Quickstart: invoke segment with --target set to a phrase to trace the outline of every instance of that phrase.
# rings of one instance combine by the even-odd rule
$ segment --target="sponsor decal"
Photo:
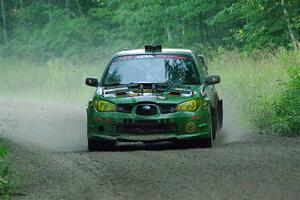
[[[156,55],[157,58],[161,58],[172,59],[177,59],[184,60],[188,58],[184,56],[172,55]]]
[[[188,57],[177,55],[138,55],[134,56],[123,56],[115,58],[115,59],[111,65],[115,65],[118,64],[119,61],[123,61],[139,59],[149,59],[156,58],[165,59],[169,59],[186,60],[187,58]]]
[[[116,59],[117,61],[130,60],[134,59],[134,56],[122,56],[120,57],[119,57]]]
[[[185,129],[186,127],[186,131],[187,133],[191,133],[195,132],[196,128],[196,126],[195,122],[191,122],[191,121],[187,123]]]
[[[154,56],[152,55],[140,55],[138,56],[137,56],[133,59],[143,59],[154,58]]]

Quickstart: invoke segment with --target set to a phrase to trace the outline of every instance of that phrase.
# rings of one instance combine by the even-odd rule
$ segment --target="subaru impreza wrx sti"
[[[147,143],[152,142],[171,141],[175,142],[179,141],[189,141],[200,142],[207,147],[212,147],[212,140],[215,140],[216,134],[222,127],[223,115],[223,110],[222,101],[219,97],[214,85],[220,82],[220,77],[216,75],[208,75],[206,62],[202,56],[195,57],[190,50],[182,49],[166,49],[159,45],[148,45],[143,49],[120,51],[115,54],[107,66],[100,80],[96,78],[86,78],[86,84],[97,88],[93,97],[89,102],[87,110],[87,127],[88,147],[90,151],[109,147],[117,142],[142,142]]]

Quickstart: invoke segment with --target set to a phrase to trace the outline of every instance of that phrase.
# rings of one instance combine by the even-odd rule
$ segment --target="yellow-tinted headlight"
[[[199,108],[200,104],[200,100],[196,99],[198,100],[190,100],[182,103],[177,106],[177,110],[180,111],[195,111]]]
[[[101,100],[95,102],[95,107],[97,111],[102,112],[109,112],[116,111],[116,107],[115,104],[112,103],[107,101]]]

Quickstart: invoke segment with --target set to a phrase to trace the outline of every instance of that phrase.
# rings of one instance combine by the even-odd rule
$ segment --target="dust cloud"
[[[87,146],[86,131],[86,124],[85,105],[80,105],[62,104],[47,102],[43,102],[35,100],[21,100],[1,98],[0,101],[0,109],[1,113],[0,118],[0,134],[4,137],[16,142],[31,145],[35,145],[53,151],[79,151],[86,150]]]
[[[0,77],[0,136],[19,143],[34,145],[53,151],[83,151],[87,149],[87,144],[86,129],[87,125],[86,118],[86,108],[88,100],[92,96],[95,89],[90,87],[84,86],[84,79],[89,76],[86,71],[96,74],[101,72],[95,67],[88,70],[85,68],[77,68],[70,71],[66,66],[57,72],[55,67],[48,71],[41,67],[24,68],[21,72],[16,69],[12,69],[8,66],[4,66],[3,73]],[[235,106],[234,99],[226,92],[226,88],[217,88],[220,93],[220,97],[224,99],[224,124],[223,128],[217,137],[215,145],[239,141],[244,139],[249,131],[241,122],[241,114]],[[8,82],[16,79],[7,77],[19,76],[20,84],[16,85],[14,81]],[[35,79],[29,74],[40,74]]]
[[[217,88],[219,95],[223,100],[223,108],[224,106],[223,113],[223,120],[224,120],[222,129],[217,136],[217,143],[230,143],[242,141],[247,140],[252,134],[251,135],[251,130],[246,123],[244,119],[244,115],[241,110],[239,110],[237,105],[240,103],[235,101],[238,101],[230,94],[231,93],[226,91],[226,88],[222,87],[221,88]]]
[[[31,145],[35,145],[51,151],[84,151],[87,149],[86,126],[86,104],[57,103],[38,100],[4,98],[0,98],[0,109],[1,113],[0,118],[0,134],[4,137],[16,142]],[[241,125],[239,112],[235,110],[234,106],[225,98],[224,101],[224,124],[223,128],[217,137],[216,145],[220,144],[240,141],[245,139],[249,130]]]

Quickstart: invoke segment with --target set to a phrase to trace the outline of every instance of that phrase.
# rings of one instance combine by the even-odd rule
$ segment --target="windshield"
[[[197,76],[195,64],[189,57],[180,55],[135,55],[133,56],[128,56],[116,57],[111,63],[104,77],[104,85],[128,84],[131,83],[168,83],[181,84],[194,85],[199,84],[198,76]]]

